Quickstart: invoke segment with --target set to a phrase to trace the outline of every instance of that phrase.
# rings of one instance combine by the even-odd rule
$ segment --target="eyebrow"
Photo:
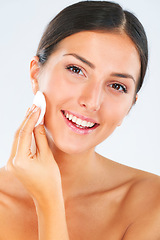
[[[62,55],[65,56],[72,56],[86,64],[90,67],[90,68],[95,69],[95,65],[83,57],[75,53],[69,53],[67,54]],[[133,76],[129,74],[125,73],[111,73],[112,78],[113,77],[126,78],[124,79],[128,78],[132,79],[135,84],[136,84],[136,82]]]
[[[65,54],[62,56],[72,56],[76,58],[82,62],[88,65],[90,68],[95,69],[95,65],[83,57],[74,53],[68,53],[70,54]]]
[[[116,77],[124,78],[127,79],[125,78],[129,79],[128,78],[132,79],[135,84],[136,84],[136,82],[133,76],[129,74],[125,73],[112,73],[111,76]]]

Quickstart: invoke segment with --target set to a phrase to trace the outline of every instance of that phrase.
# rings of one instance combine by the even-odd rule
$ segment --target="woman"
[[[121,165],[101,156],[95,152],[95,147],[112,133],[121,123],[130,110],[137,99],[137,94],[142,85],[147,66],[148,58],[147,42],[145,33],[142,24],[130,13],[124,10],[117,4],[104,1],[85,1],[70,6],[57,15],[49,24],[41,39],[36,55],[32,60],[30,66],[30,73],[32,88],[34,95],[39,90],[44,93],[47,105],[46,113],[43,121],[36,128],[35,126],[41,110],[34,105],[27,112],[25,118],[15,136],[10,158],[5,168],[1,169],[0,180],[1,197],[0,210],[1,229],[0,234],[0,239],[10,239],[71,240],[87,239],[130,240],[135,239],[139,240],[146,239],[158,240],[160,236],[160,205],[159,201],[160,193],[160,181],[158,176]],[[32,131],[35,135],[32,140]]]

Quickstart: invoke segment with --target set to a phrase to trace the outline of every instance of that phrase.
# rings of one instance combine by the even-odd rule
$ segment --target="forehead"
[[[92,53],[101,54],[105,55],[107,49],[108,52],[110,48],[111,52],[114,48],[117,52],[117,54],[122,52],[127,53],[129,54],[134,53],[139,56],[139,54],[133,42],[128,36],[128,35],[121,31],[122,32],[112,32],[92,31],[82,31],[69,36],[64,39],[59,43],[59,47],[62,48],[66,47],[69,51],[71,49],[76,51],[78,47],[78,49],[83,51],[83,48],[87,48],[87,52],[93,51],[92,52]]]
[[[127,71],[131,74],[135,74],[135,78],[138,78],[140,71],[140,59],[139,54],[134,44],[130,38],[123,32],[107,32],[83,31],[72,35],[64,39],[59,43],[58,48],[56,52],[59,54],[65,54],[74,53],[79,55],[87,59],[91,62],[98,68],[101,70],[113,70],[112,67],[114,70]]]

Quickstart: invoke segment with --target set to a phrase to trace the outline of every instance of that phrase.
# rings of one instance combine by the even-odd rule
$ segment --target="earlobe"
[[[138,94],[137,94],[134,96],[133,105],[136,104],[138,98]]]
[[[39,60],[37,56],[33,57],[30,63],[30,78],[31,80],[32,90],[35,96],[36,93],[39,89],[38,74],[39,76],[39,66],[38,62]]]
[[[138,96],[138,94],[136,94],[134,98],[133,103],[128,112],[129,113],[133,105],[137,102]],[[123,120],[117,124],[117,127],[121,126],[121,125],[123,121]]]
[[[118,123],[117,127],[120,127],[123,121],[122,119],[122,121]]]

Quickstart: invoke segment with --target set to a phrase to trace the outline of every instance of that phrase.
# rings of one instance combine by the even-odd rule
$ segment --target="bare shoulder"
[[[10,225],[12,225],[11,219],[13,219],[13,215],[12,214],[14,210],[14,205],[17,198],[16,194],[17,190],[16,189],[16,185],[14,177],[9,173],[6,170],[5,172],[5,168],[1,168],[0,171],[0,220],[1,224],[0,229],[0,238],[3,237],[5,238],[10,236],[8,234],[10,230],[8,232],[7,229],[7,225],[9,230],[10,229]]]
[[[121,207],[120,211],[121,223],[127,222],[127,226],[126,231],[123,237],[123,240],[155,240],[160,240],[160,176],[130,167],[111,161],[109,161],[110,171],[114,177],[113,181],[115,181],[115,185],[119,186],[118,183],[125,188],[125,193],[122,198]]]
[[[17,204],[17,202],[21,204],[23,203],[26,204],[32,202],[33,202],[30,196],[27,191],[19,180],[10,172],[6,171],[6,169],[4,168],[0,168],[0,207],[5,206],[3,205],[7,206]]]
[[[131,221],[125,234],[123,240],[130,240],[134,239],[141,240],[151,240],[149,239],[156,240],[160,240],[160,177],[156,175],[142,171],[134,169],[130,169],[131,172],[134,171],[133,180],[131,185],[127,192],[125,200],[126,206],[124,211],[128,214],[129,213]]]
[[[140,208],[139,214],[142,211],[149,210],[149,208],[154,208],[160,206],[160,176],[140,170],[134,169],[135,174],[133,178],[133,181],[131,185],[127,194],[127,196],[128,200],[132,203],[133,201],[134,203],[136,202],[131,200],[133,199],[137,199],[136,200],[137,207],[141,207]]]
[[[6,196],[14,198],[19,198],[23,196],[27,193],[23,186],[17,178],[10,172],[6,171],[5,167],[1,168],[0,169],[0,191],[1,197],[6,195]]]
[[[135,181],[131,187],[127,195],[126,200],[128,203],[125,211],[129,211],[130,215],[132,216],[132,220],[125,234],[123,239],[126,240],[135,240],[133,239],[142,240],[151,240],[149,239],[155,240],[159,240],[160,238],[160,177],[152,174],[146,173],[141,173],[140,175]]]
[[[104,173],[109,172],[108,176],[110,177],[110,182],[112,182],[114,188],[119,185],[124,185],[128,182],[128,190],[126,193],[128,197],[132,195],[137,194],[136,195],[143,192],[143,197],[146,193],[148,195],[147,199],[149,198],[153,200],[154,196],[155,196],[160,193],[160,176],[147,172],[127,166],[116,162],[99,155],[99,159],[101,160],[104,171]]]
[[[125,184],[126,182],[129,183],[128,186],[126,193],[125,199],[127,199],[128,203],[129,203],[134,206],[136,205],[137,209],[139,208],[139,213],[149,209],[149,207],[154,208],[159,205],[160,205],[160,176],[147,172],[137,169],[123,165],[118,163],[113,163],[115,164],[114,168],[118,181],[123,183]],[[120,172],[119,174],[117,173]]]
[[[0,239],[10,239],[15,240],[13,239],[19,240],[17,239],[32,239],[29,230],[26,234],[26,227],[29,226],[29,229],[32,229],[33,222],[36,222],[36,219],[31,218],[32,214],[35,211],[34,208],[33,202],[31,201],[29,196],[25,189],[24,189],[22,185],[11,173],[6,171],[5,168],[1,168],[0,171],[0,223],[1,221],[0,228]],[[33,236],[35,236],[35,232],[32,232]],[[26,235],[26,237],[24,238],[24,236],[24,231]]]
[[[2,218],[4,219],[7,215],[9,210],[10,212],[17,204],[18,203],[22,204],[20,203],[24,202],[28,195],[26,191],[23,187],[22,185],[11,172],[6,171],[5,168],[1,168],[0,171],[0,218],[4,217]]]

